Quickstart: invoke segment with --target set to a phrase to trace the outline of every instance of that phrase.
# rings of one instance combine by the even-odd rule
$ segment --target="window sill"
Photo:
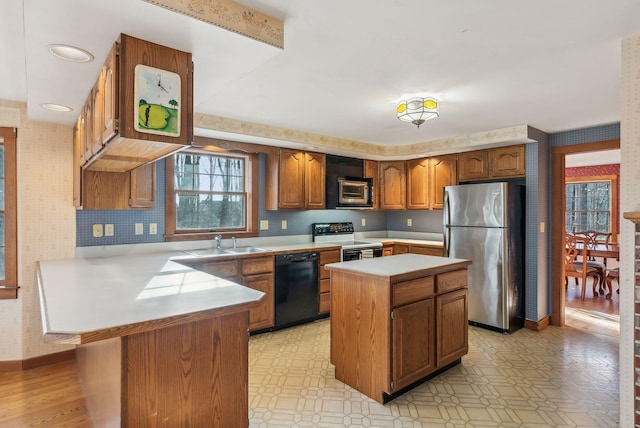
[[[0,287],[0,299],[17,299],[18,295],[18,288],[20,287]]]

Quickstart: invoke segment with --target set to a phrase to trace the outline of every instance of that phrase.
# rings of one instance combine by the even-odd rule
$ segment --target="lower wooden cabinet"
[[[443,256],[443,249],[440,247],[428,246],[426,245],[408,244],[395,243],[387,248],[392,252],[388,254],[384,252],[387,247],[383,247],[383,255],[393,255],[404,254],[408,253],[436,256]]]
[[[453,362],[468,352],[468,297],[467,288],[457,290],[443,294],[436,297],[436,320],[437,331],[436,348],[437,352],[436,357],[436,365],[440,367]]]
[[[249,330],[252,331],[272,327],[274,324],[275,311],[274,313],[274,299],[268,296],[274,296],[274,275],[270,273],[268,274],[263,274],[243,276],[242,281],[242,285],[265,293],[266,295],[260,302],[258,307],[251,309],[249,313]]]
[[[428,298],[417,302],[399,307],[394,309],[392,325],[393,330],[392,357],[392,378],[394,383],[393,388],[397,390],[405,387],[435,371],[435,352],[436,348],[435,337],[435,307],[433,298]]]

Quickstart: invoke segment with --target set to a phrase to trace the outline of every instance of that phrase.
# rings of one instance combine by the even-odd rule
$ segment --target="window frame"
[[[617,175],[599,175],[597,176],[587,176],[565,177],[565,196],[566,194],[566,188],[568,184],[603,182],[608,181],[610,185],[610,230],[612,241],[614,243],[618,233],[618,188],[618,179]],[[566,205],[566,195],[565,198],[565,219],[567,214]]]
[[[165,159],[165,236],[166,242],[200,240],[211,240],[219,234],[226,238],[231,236],[239,238],[258,236],[258,155],[254,153],[247,153],[239,151],[221,149],[216,147],[202,147],[182,150],[177,154],[202,154],[211,156],[232,157],[243,157],[245,161],[245,178],[244,176],[246,195],[246,228],[242,230],[235,229],[231,230],[209,231],[181,231],[176,229],[176,202],[175,179],[175,169],[176,153]]]
[[[0,279],[0,299],[16,299],[18,296],[18,282],[17,229],[17,128],[12,128],[0,127],[0,136],[3,140],[0,144],[4,146],[5,150],[4,159],[4,174],[5,186],[4,193],[5,237],[5,279]]]

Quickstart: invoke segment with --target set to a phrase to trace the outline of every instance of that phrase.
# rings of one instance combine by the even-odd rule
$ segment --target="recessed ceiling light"
[[[52,111],[61,112],[69,112],[73,110],[72,108],[67,106],[53,103],[42,103],[39,105],[44,108]]]
[[[60,44],[53,44],[48,46],[50,53],[59,58],[70,61],[80,63],[89,62],[93,61],[94,57],[92,54],[82,49],[68,45]]]

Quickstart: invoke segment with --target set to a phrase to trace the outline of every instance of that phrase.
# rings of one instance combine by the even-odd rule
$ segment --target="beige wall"
[[[37,285],[35,279],[35,261],[40,260],[74,257],[75,243],[75,212],[72,201],[72,159],[73,151],[71,127],[47,123],[29,121],[26,117],[26,108],[25,104],[0,100],[0,126],[18,128],[17,148],[18,208],[18,279],[20,288],[17,300],[0,300],[0,361],[22,360],[70,348],[45,344],[42,339],[42,334]]]
[[[640,144],[640,34],[623,40],[622,53],[621,148],[621,179],[620,186],[621,212],[640,211]],[[634,386],[635,376],[633,364],[634,344],[634,252],[634,226],[629,220],[621,220],[621,243],[620,326],[620,390],[621,404],[620,427],[634,427]]]

